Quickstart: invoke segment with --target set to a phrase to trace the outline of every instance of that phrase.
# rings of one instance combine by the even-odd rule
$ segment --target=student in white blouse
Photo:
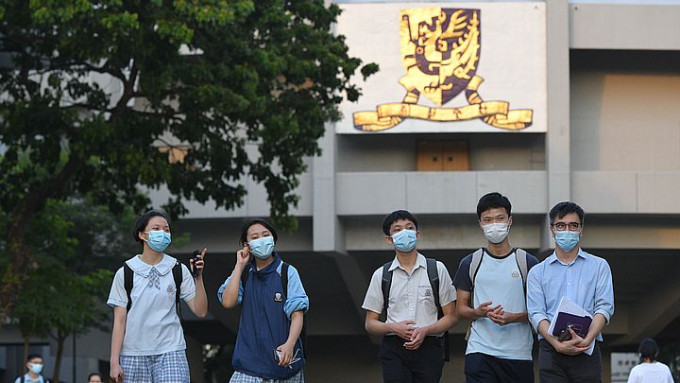
[[[646,338],[641,343],[639,347],[639,351],[641,363],[633,368],[629,374],[628,383],[673,383],[674,381],[668,366],[656,360],[658,356],[659,350],[657,343],[652,338]]]

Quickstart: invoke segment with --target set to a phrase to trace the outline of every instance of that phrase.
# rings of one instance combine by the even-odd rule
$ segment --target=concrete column
[[[320,156],[312,158],[312,191],[313,205],[312,209],[313,215],[313,251],[318,252],[344,252],[342,237],[341,226],[336,213],[336,155],[337,154],[335,128],[333,124],[327,124],[325,135],[318,140],[322,152]]]
[[[547,82],[547,105],[548,124],[546,139],[547,195],[548,206],[546,212],[558,202],[571,199],[570,172],[570,88],[569,57],[569,0],[552,0],[546,2]],[[542,250],[554,247],[547,225],[542,235]]]

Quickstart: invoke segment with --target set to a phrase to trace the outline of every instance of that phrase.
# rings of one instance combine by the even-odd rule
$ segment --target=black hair
[[[584,223],[585,214],[583,210],[580,206],[573,202],[568,201],[564,201],[557,204],[550,210],[549,214],[550,224],[554,223],[555,218],[561,218],[568,214],[572,213],[576,213],[579,217],[581,225],[585,224]]]
[[[26,362],[27,363],[34,359],[38,358],[42,359],[42,356],[39,354],[35,353],[31,353],[27,355]]]
[[[88,383],[90,379],[95,376],[99,377],[103,382],[104,379],[101,373],[96,372],[92,372],[94,373],[90,373],[87,378],[88,381]]]
[[[497,208],[501,208],[505,209],[508,216],[512,216],[511,215],[512,206],[508,198],[504,196],[497,192],[491,192],[481,197],[478,203],[477,207],[477,211],[478,219],[482,220],[481,219],[481,214],[487,210]]]
[[[155,210],[150,210],[137,218],[134,225],[133,229],[133,233],[132,233],[134,240],[141,243],[143,241],[139,237],[139,232],[143,232],[148,224],[149,220],[154,217],[158,216],[162,217],[169,223],[170,221],[167,215],[161,211]]]
[[[389,214],[384,218],[382,226],[384,234],[388,236],[390,235],[390,228],[392,224],[396,221],[401,219],[410,220],[418,230],[418,223],[416,218],[409,212],[405,210],[398,210]]]
[[[269,231],[270,231],[273,237],[275,243],[277,242],[278,236],[276,231],[271,224],[267,221],[263,219],[259,218],[254,219],[250,220],[244,224],[241,231],[240,240],[241,245],[242,245],[248,242],[247,233],[248,235],[248,229],[252,226],[256,224],[260,224],[265,227]]]
[[[654,339],[650,338],[645,338],[640,344],[638,351],[640,355],[640,362],[642,363],[647,359],[651,362],[655,362],[659,352],[659,346]]]

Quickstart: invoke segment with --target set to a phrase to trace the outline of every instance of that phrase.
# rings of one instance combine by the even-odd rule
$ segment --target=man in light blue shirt
[[[549,214],[551,232],[557,245],[554,253],[529,271],[527,287],[527,307],[530,321],[536,330],[540,341],[538,361],[541,383],[566,382],[601,382],[601,356],[598,343],[590,356],[586,352],[594,340],[602,341],[601,331],[609,321],[614,312],[614,297],[611,270],[606,260],[588,253],[581,249],[579,244],[583,230],[584,215],[583,208],[572,202],[560,202],[552,208]],[[569,328],[570,339],[561,341],[548,332],[550,322],[555,314],[562,297],[568,298],[594,316],[586,336],[581,337]]]

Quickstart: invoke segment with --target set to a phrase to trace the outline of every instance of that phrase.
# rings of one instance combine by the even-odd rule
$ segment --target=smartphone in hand
[[[193,259],[192,257],[193,262],[193,266],[191,270],[192,274],[193,277],[197,277],[200,273],[199,269],[196,266],[196,262],[201,259],[197,256],[201,254],[201,251],[197,249],[198,250],[194,250],[193,255]]]

